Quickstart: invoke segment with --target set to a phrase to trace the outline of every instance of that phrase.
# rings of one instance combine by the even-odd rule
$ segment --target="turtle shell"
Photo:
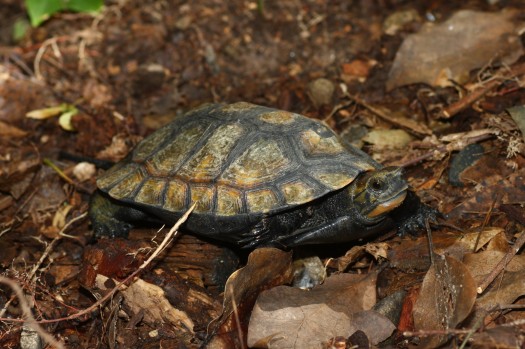
[[[376,169],[378,165],[361,151],[344,146],[334,132],[322,122],[297,114],[242,102],[229,105],[205,105],[188,113],[156,131],[141,141],[131,153],[97,180],[98,187],[113,198],[127,203],[175,213],[187,210],[192,204],[196,202],[194,213],[217,216],[233,216],[241,214],[272,214],[309,202],[348,185],[362,172]]]

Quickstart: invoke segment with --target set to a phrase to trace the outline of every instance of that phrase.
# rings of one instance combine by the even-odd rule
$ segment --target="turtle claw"
[[[415,214],[409,216],[402,220],[398,228],[398,234],[402,236],[409,234],[410,235],[415,235],[422,230],[426,229],[426,222],[432,223],[436,224],[438,218],[443,218],[444,216],[437,210],[432,207],[428,206],[424,204],[420,204]]]

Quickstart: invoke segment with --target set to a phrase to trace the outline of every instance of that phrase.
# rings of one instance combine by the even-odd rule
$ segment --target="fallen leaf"
[[[292,278],[292,254],[275,248],[259,248],[250,253],[246,266],[234,272],[226,282],[225,289],[222,315],[210,324],[208,333],[210,334],[211,340],[208,347],[233,347],[238,341],[238,328],[244,331],[247,327],[249,315],[258,296],[262,291],[276,286],[291,282]],[[240,321],[240,325],[237,321],[236,317]]]
[[[370,309],[376,303],[375,286],[377,274],[362,275],[348,274],[339,274],[328,278],[324,284],[307,291],[285,286],[280,286],[261,293],[253,310],[248,331],[248,346],[252,347],[291,348],[307,348],[318,347],[331,338],[342,336],[346,338],[358,330],[362,330],[370,339],[372,343],[377,344],[390,336],[395,327],[386,317]]]
[[[380,129],[371,131],[362,139],[366,142],[373,145],[375,150],[388,149],[399,149],[404,148],[412,141],[413,137],[405,131],[400,129]]]
[[[141,279],[137,279],[128,287],[122,291],[125,303],[134,314],[144,311],[144,321],[152,326],[159,322],[163,323],[167,323],[180,329],[186,331],[193,333],[193,322],[184,311],[174,308],[165,296],[164,290],[160,287],[150,283],[148,283]]]
[[[471,70],[482,67],[498,58],[509,64],[517,60],[523,53],[523,49],[519,36],[519,25],[513,19],[515,13],[510,11],[497,13],[462,10],[457,12],[448,20],[438,25],[428,24],[423,26],[419,33],[410,35],[405,39],[397,53],[386,84],[387,90],[391,90],[397,87],[414,83],[425,83],[430,85],[445,86],[451,85],[450,79],[460,83],[465,82]]]
[[[455,327],[469,315],[471,311],[477,296],[476,287],[476,283],[469,270],[465,265],[456,259],[448,256],[436,255],[434,263],[428,271],[424,279],[419,296],[415,304],[413,312],[415,329],[420,331],[431,330],[446,330]],[[435,336],[423,337],[419,346],[430,348],[444,344],[449,339],[449,335],[433,335]]]
[[[0,121],[0,137],[5,138],[3,139],[16,138],[21,138],[26,136],[27,132],[24,131],[3,121]]]

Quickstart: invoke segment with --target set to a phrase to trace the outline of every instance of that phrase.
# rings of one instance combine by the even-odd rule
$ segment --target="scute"
[[[275,209],[279,206],[279,201],[276,196],[273,190],[269,189],[263,189],[259,190],[248,191],[246,194],[247,205],[250,212],[260,212],[265,213]]]
[[[301,139],[304,150],[306,156],[314,155],[336,155],[344,152],[345,150],[335,135],[328,137],[323,137],[315,131],[310,129],[311,130],[306,130],[301,133]]]
[[[188,189],[188,185],[184,182],[178,179],[172,178],[168,183],[167,190],[166,188],[163,208],[168,211],[174,212],[181,211],[188,208],[187,207],[186,201]]]
[[[313,177],[326,186],[330,188],[335,190],[343,187],[349,184],[354,180],[357,175],[351,175],[347,173],[337,172],[313,172]]]
[[[163,197],[164,189],[167,181],[155,178],[145,179],[140,189],[136,195],[134,200],[138,202],[145,203],[156,206],[162,207],[164,199]]]
[[[184,164],[178,172],[178,176],[188,181],[209,182],[220,175],[221,169],[233,147],[236,143],[243,135],[243,128],[239,123],[229,124],[219,126],[207,140],[205,144]]]
[[[300,180],[295,180],[295,181],[284,183],[281,187],[286,203],[290,205],[299,204],[311,201],[315,198],[315,194],[314,190],[311,186],[304,182]]]
[[[293,162],[284,151],[285,147],[279,144],[276,140],[260,138],[253,143],[225,169],[220,179],[220,182],[236,187],[246,189],[261,185],[274,180],[285,172],[290,170]]]
[[[222,186],[218,186],[217,191],[217,207],[216,211],[217,215],[224,216],[231,216],[242,213],[243,209],[243,197],[242,192],[233,188],[229,187]]]
[[[205,124],[195,124],[183,130],[170,142],[164,147],[160,149],[146,161],[146,166],[150,174],[154,176],[167,176],[175,170],[179,168],[183,162],[189,155],[192,150],[203,135],[207,128]]]
[[[295,114],[286,111],[278,110],[277,111],[273,111],[268,113],[265,113],[259,116],[259,119],[263,121],[264,122],[277,125],[285,125],[292,124],[295,120],[296,119]]]
[[[120,162],[114,166],[109,170],[102,176],[97,179],[97,186],[101,189],[105,191],[109,191],[114,185],[122,181],[132,173],[139,167],[132,163]]]
[[[153,153],[155,149],[159,148],[159,145],[163,143],[172,131],[171,125],[161,128],[154,132],[137,145],[133,152],[133,161],[143,161]]]
[[[212,208],[213,202],[214,192],[214,188],[205,186],[193,185],[190,190],[191,190],[191,203],[197,203],[194,210],[196,213],[205,212],[210,212]]]
[[[109,195],[117,199],[132,199],[133,195],[137,188],[141,186],[142,182],[145,177],[143,173],[140,169],[137,169],[128,176],[117,183],[109,191]]]

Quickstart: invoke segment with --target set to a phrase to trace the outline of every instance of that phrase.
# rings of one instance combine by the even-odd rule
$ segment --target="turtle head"
[[[353,204],[363,219],[367,221],[376,221],[381,219],[393,210],[402,204],[407,194],[408,184],[404,178],[402,169],[398,167],[387,167],[380,170],[363,173],[355,180],[349,188],[351,196],[353,200]]]

